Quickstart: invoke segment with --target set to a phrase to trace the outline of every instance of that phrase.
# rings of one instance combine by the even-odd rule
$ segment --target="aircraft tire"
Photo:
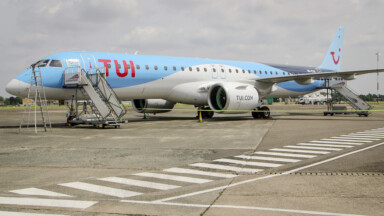
[[[261,107],[260,109],[262,112],[260,114],[263,119],[269,119],[270,117],[270,109],[266,106]]]
[[[259,112],[252,112],[252,115],[254,119],[258,119],[261,118],[261,113]],[[258,111],[258,109],[255,109],[255,111]]]

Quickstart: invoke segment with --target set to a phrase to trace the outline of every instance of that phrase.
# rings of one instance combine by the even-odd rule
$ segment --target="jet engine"
[[[257,91],[254,86],[246,84],[229,82],[227,83],[217,83],[210,87],[208,94],[208,103],[211,109],[212,110],[219,113],[244,113],[249,112],[257,107],[259,102],[259,95]]]
[[[136,99],[132,100],[132,105],[134,110],[139,113],[161,113],[170,112],[173,108],[175,104],[174,102],[169,101],[161,99]]]

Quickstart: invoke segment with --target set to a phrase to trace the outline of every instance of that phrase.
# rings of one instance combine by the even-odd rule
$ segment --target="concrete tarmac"
[[[17,127],[21,120],[24,109],[0,109],[0,215],[221,215],[384,215],[384,112],[374,112],[368,118],[349,115],[324,116],[319,110],[325,110],[325,106],[309,105],[271,105],[272,119],[253,119],[249,113],[236,115],[215,115],[213,119],[198,122],[194,108],[190,106],[177,106],[173,112],[149,116],[146,120],[142,115],[129,110],[125,118],[130,122],[117,129],[97,129],[85,126],[72,128],[64,127],[66,109],[50,109],[50,117],[54,125],[51,132],[43,132],[41,127],[37,135],[32,128],[22,128],[20,134]]]

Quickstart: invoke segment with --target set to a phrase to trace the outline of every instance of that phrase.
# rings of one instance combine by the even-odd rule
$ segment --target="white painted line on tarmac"
[[[304,158],[313,158],[318,156],[316,155],[311,155],[301,154],[297,154],[283,153],[273,152],[257,151],[259,152],[255,152],[252,154],[264,155],[281,156],[287,157]]]
[[[302,153],[318,154],[328,154],[331,152],[323,151],[315,151],[303,150],[289,149],[275,148],[273,149],[269,149],[272,151],[278,151],[287,152]]]
[[[339,136],[344,136],[359,137],[374,138],[383,139],[384,137],[384,136],[373,135],[367,134],[349,134],[347,135],[341,135]]]
[[[282,158],[270,157],[256,156],[242,155],[238,155],[240,156],[235,156],[236,158],[240,158],[250,160],[260,160],[271,161],[284,162],[288,162],[292,163],[302,161],[297,159]]]
[[[307,146],[316,146],[331,147],[336,147],[351,148],[356,146],[348,145],[337,145],[327,144],[323,144],[307,143],[299,143],[296,145]]]
[[[143,173],[139,173],[133,174],[133,175],[145,177],[155,178],[169,180],[184,182],[200,184],[205,183],[213,181],[211,180],[199,178],[195,178],[182,176],[170,175],[166,174],[152,173],[145,172]]]
[[[204,168],[214,169],[223,170],[232,171],[240,173],[256,173],[264,170],[262,169],[255,169],[238,167],[222,165],[205,163],[197,163],[193,164],[190,164],[190,166]]]
[[[384,132],[378,132],[372,131],[368,132],[370,131],[367,131],[363,132],[356,132],[356,134],[368,134],[372,135],[370,134],[375,135],[379,135],[384,136]]]
[[[346,139],[361,140],[365,140],[378,141],[382,139],[367,138],[352,137],[330,137],[333,138],[340,139],[344,139],[348,138]]]
[[[170,169],[165,169],[162,171],[176,173],[190,174],[207,176],[223,178],[234,178],[238,176],[238,175],[233,174],[229,174],[213,172],[202,171],[198,170],[181,168],[168,168]]]
[[[263,211],[278,212],[290,213],[301,214],[317,215],[338,216],[362,216],[364,215],[348,214],[339,213],[325,212],[314,211],[304,210],[292,209],[270,208],[265,207],[247,206],[223,205],[216,205],[196,204],[174,203],[169,202],[151,201],[145,201],[125,200],[120,201],[122,202],[136,204],[162,205],[169,206],[191,207],[200,208],[217,208],[232,209],[253,210]]]
[[[142,193],[119,189],[103,186],[92,184],[80,182],[70,182],[72,183],[59,184],[59,185],[67,187],[73,188],[90,192],[98,193],[100,194],[123,198],[131,197],[141,195]]]
[[[384,128],[376,128],[378,129],[365,130],[368,131],[383,131],[384,133]]]
[[[359,140],[345,139],[322,139],[320,140],[329,141],[334,141],[349,142],[365,142],[370,143],[368,142],[372,142],[374,141],[364,140]]]
[[[271,178],[290,174],[293,173],[306,169],[326,163],[332,161],[348,156],[354,154],[374,148],[379,146],[384,145],[384,141],[383,143],[381,143],[370,146],[340,155],[324,160],[311,164],[294,169],[278,174],[274,174],[255,178],[247,180],[224,186],[217,187],[205,190],[195,192],[167,198],[162,199],[153,201],[150,203],[163,202],[193,196],[211,192],[225,189],[234,187],[245,184],[251,183],[253,182]]]
[[[229,163],[242,165],[251,166],[271,167],[278,167],[283,165],[281,164],[268,163],[260,162],[245,161],[241,160],[225,159],[218,159],[213,161],[220,162]]]
[[[312,143],[321,143],[334,144],[349,145],[361,145],[365,143],[348,142],[343,142],[327,141],[309,141]]]
[[[35,188],[24,188],[26,189],[13,190],[8,192],[24,195],[31,195],[44,196],[61,197],[72,197],[72,196],[64,194],[51,191]]]
[[[0,197],[0,205],[13,205],[34,206],[55,207],[69,208],[84,209],[85,209],[99,202],[91,201],[70,200],[52,199],[28,198],[8,197]]]
[[[342,136],[344,138],[349,138],[347,139],[354,138],[358,138],[366,140],[382,140],[382,138],[370,136],[356,135],[339,135]]]
[[[338,148],[333,148],[321,147],[317,147],[301,146],[296,146],[288,145],[283,147],[287,148],[300,149],[318,150],[322,150],[337,151],[343,150],[344,149]]]
[[[0,211],[0,216],[68,216],[66,215],[51,214],[35,213],[18,212],[3,211]]]
[[[167,190],[174,189],[182,187],[180,186],[165,184],[157,183],[146,181],[136,180],[124,178],[116,177],[109,177],[105,178],[101,178],[97,180],[99,180],[116,183],[135,186],[141,187],[154,189],[161,190]]]
[[[313,158],[318,156],[316,155],[299,154],[284,153],[280,152],[269,152],[261,151],[258,151],[253,153],[253,154],[264,155],[280,156],[287,157],[304,158]]]

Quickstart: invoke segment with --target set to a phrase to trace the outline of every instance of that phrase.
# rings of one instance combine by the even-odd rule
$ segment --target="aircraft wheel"
[[[260,110],[263,111],[259,114],[263,117],[261,118],[268,119],[270,118],[270,109],[266,106],[261,107]]]
[[[204,111],[202,113],[202,117],[205,119],[211,119],[213,117],[214,113],[209,107],[207,107],[203,108]]]
[[[256,112],[252,112],[252,115],[254,119],[258,119],[261,118],[261,113],[256,111],[258,111],[258,109],[255,109]]]

